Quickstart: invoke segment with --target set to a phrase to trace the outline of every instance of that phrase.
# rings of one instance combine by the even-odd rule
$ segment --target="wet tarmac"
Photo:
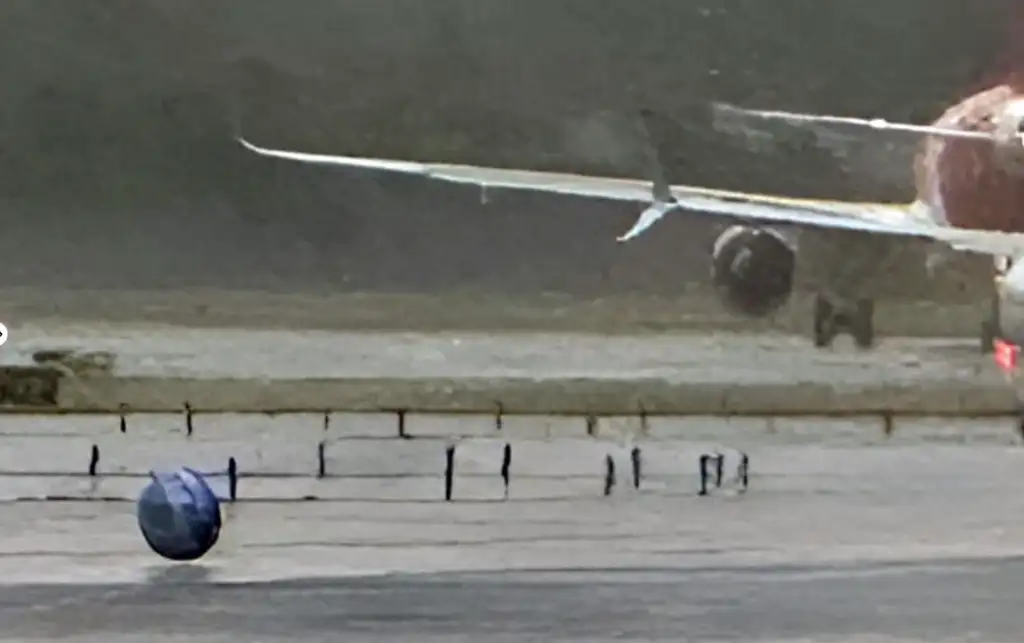
[[[1018,587],[1024,576],[1024,560],[1003,560],[961,560],[887,566],[863,565],[842,569],[816,567],[684,572],[648,570],[625,573],[597,570],[556,574],[508,573],[401,575],[368,579],[303,580],[227,586],[198,583],[158,583],[136,586],[26,586],[0,593],[4,626],[0,640],[129,641],[230,641],[539,641],[646,641],[675,640],[756,642],[807,641],[895,642],[920,641],[1019,641]]]
[[[1024,579],[1024,499],[1016,490],[1024,455],[1010,423],[980,420],[907,422],[886,439],[878,421],[655,419],[641,438],[636,419],[605,419],[591,439],[579,418],[507,418],[499,436],[492,417],[409,417],[409,439],[397,439],[394,418],[338,414],[325,433],[322,416],[197,415],[193,438],[186,437],[181,415],[132,416],[123,435],[115,417],[4,418],[0,448],[0,640],[71,641],[335,641],[677,641],[1017,641],[1020,623],[1016,588]],[[538,336],[251,332],[78,325],[18,328],[3,351],[8,361],[27,361],[32,350],[58,345],[116,352],[121,374],[283,378],[376,375],[661,378],[750,382],[813,379],[855,384],[873,381],[921,382],[995,378],[990,365],[957,340],[889,340],[871,354],[840,346],[830,352],[814,351],[800,338],[720,334],[652,337]],[[146,550],[136,528],[132,502],[150,468],[189,464],[219,475],[232,455],[240,461],[239,502],[225,506],[226,532],[215,550],[197,566],[167,565]],[[696,459],[713,448],[726,454],[726,486],[699,498]],[[444,446],[458,442],[453,502],[443,502]],[[745,495],[735,485],[736,448],[750,455],[753,477]],[[512,481],[507,502],[498,471],[504,441],[513,443]],[[629,448],[643,448],[644,479],[638,491],[630,486]],[[610,497],[603,496],[604,458],[617,462],[617,483]],[[326,439],[326,477],[317,478],[316,445]],[[102,450],[97,477],[85,475],[93,443]],[[213,486],[226,496],[226,478],[216,475]]]
[[[282,433],[246,434],[237,419],[217,436],[213,417],[188,441],[169,419],[151,432],[121,436],[127,447],[113,451],[116,430],[74,428],[74,418],[35,427],[29,419],[7,428],[5,469],[71,465],[56,452],[62,440],[70,450],[78,435],[103,433],[121,475],[97,483],[114,497],[134,498],[146,467],[183,460],[212,466],[232,450],[243,460],[239,502],[226,508],[227,527],[221,542],[199,566],[166,565],[143,548],[129,502],[7,502],[0,537],[0,640],[167,641],[186,635],[197,641],[394,641],[405,640],[544,641],[679,640],[766,641],[1019,641],[1018,586],[1024,579],[1024,500],[1017,487],[1024,454],[1006,427],[975,422],[967,427],[924,425],[886,441],[868,428],[837,424],[834,437],[792,424],[771,435],[745,433],[743,427],[705,424],[684,440],[664,425],[643,447],[646,476],[639,491],[629,485],[628,431],[608,432],[605,439],[515,439],[510,498],[504,502],[498,470],[501,440],[462,439],[454,502],[442,502],[443,439],[389,440],[371,437],[373,426],[363,425],[363,438],[337,441],[332,479],[317,481],[297,447],[323,429],[308,418],[296,427],[290,454]],[[696,455],[715,446],[726,455],[726,484],[706,497],[697,496]],[[733,479],[735,446],[749,453],[753,473],[749,490],[741,495]],[[608,452],[620,461],[618,484],[609,498],[602,495],[602,458]],[[300,501],[295,494],[316,486],[359,491],[330,501]],[[32,480],[0,474],[0,489],[7,492]]]

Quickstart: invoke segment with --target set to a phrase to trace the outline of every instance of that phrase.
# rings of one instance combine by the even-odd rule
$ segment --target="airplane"
[[[826,271],[824,282],[814,297],[814,343],[819,348],[828,347],[841,330],[849,330],[860,349],[874,346],[873,299],[857,295],[858,285],[837,287],[852,255],[866,265],[880,266],[878,238],[923,239],[930,246],[926,265],[930,272],[955,252],[970,252],[993,256],[995,272],[991,311],[980,331],[981,350],[987,352],[1008,327],[1024,334],[1024,264],[1015,261],[1024,254],[1024,96],[1005,84],[964,99],[929,126],[893,123],[879,119],[860,119],[741,109],[750,117],[873,128],[923,137],[915,163],[917,197],[912,203],[859,203],[784,197],[670,184],[664,175],[662,158],[650,139],[650,110],[642,110],[641,118],[650,168],[648,180],[311,153],[261,147],[240,136],[236,140],[248,151],[262,156],[303,163],[413,175],[432,180],[477,186],[486,205],[490,191],[513,190],[578,196],[645,204],[634,225],[616,239],[624,244],[640,236],[666,215],[684,213],[734,223],[713,243],[711,275],[714,286],[729,310],[754,317],[764,317],[781,307],[791,295],[798,258],[806,264],[803,233],[810,232],[828,242],[820,245],[838,270]],[[801,234],[799,245],[788,231],[795,229]],[[822,272],[820,265],[814,263],[811,271]]]

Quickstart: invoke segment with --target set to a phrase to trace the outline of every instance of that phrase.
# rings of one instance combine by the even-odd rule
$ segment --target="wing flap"
[[[854,203],[782,197],[685,186],[672,186],[671,191],[675,201],[672,207],[647,208],[630,231],[622,236],[620,241],[635,237],[672,210],[682,210],[697,216],[708,215],[773,224],[835,228],[856,231],[905,236],[920,236],[922,226],[913,217],[908,205]],[[652,183],[644,180],[595,177],[544,172],[433,164],[425,166],[425,175],[435,179],[467,184],[473,184],[490,189],[526,190],[652,204]]]

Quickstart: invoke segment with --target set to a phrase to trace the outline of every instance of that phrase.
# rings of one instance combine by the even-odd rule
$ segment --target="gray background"
[[[806,150],[780,132],[768,155],[750,152],[747,138],[715,130],[707,107],[710,100],[925,121],[937,115],[950,99],[982,86],[1013,66],[1016,10],[1009,0],[916,0],[827,4],[800,1],[670,2],[439,0],[433,3],[309,0],[289,8],[272,0],[81,2],[11,0],[0,7],[0,202],[4,224],[0,252],[4,285],[55,288],[170,289],[201,287],[263,291],[535,294],[548,290],[584,300],[625,293],[673,295],[706,278],[706,253],[716,230],[676,220],[625,250],[611,241],[637,214],[631,205],[507,196],[484,210],[469,191],[277,163],[245,155],[230,140],[238,126],[261,144],[316,150],[621,174],[638,173],[633,109],[644,104],[666,114],[660,135],[674,154],[672,179],[713,186],[864,198],[907,198],[905,153],[847,142],[843,160],[820,148]],[[928,296],[960,297],[961,288],[936,288]],[[902,292],[921,291],[916,281]]]

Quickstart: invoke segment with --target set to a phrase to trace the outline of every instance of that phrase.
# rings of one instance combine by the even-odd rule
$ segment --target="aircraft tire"
[[[828,298],[821,294],[815,295],[814,308],[813,333],[815,347],[820,348],[825,348],[831,346],[837,333],[836,324],[836,313],[834,305]]]
[[[980,331],[980,347],[981,354],[985,355],[990,354],[994,351],[993,342],[1002,335],[1002,331],[1000,321],[1000,302],[997,294],[991,302],[989,317],[982,321]]]
[[[851,332],[858,348],[867,350],[874,346],[875,335],[873,322],[874,308],[874,301],[870,299],[861,299],[856,302],[854,313],[851,320]]]

